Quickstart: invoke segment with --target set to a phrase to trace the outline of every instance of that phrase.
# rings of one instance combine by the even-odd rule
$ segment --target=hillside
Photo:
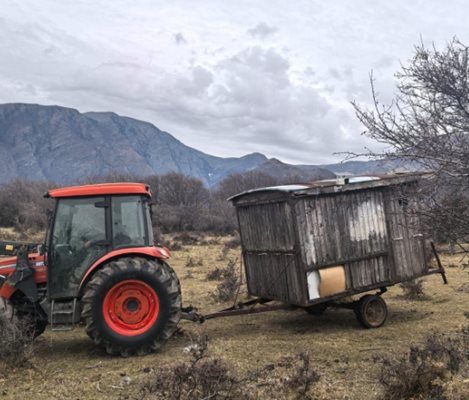
[[[422,169],[423,167],[416,162],[400,160],[372,160],[368,161],[348,161],[341,163],[324,165],[320,166],[338,175],[351,176],[364,175],[385,174],[393,172],[408,172]]]
[[[257,169],[278,175],[297,175],[307,180],[329,178],[335,176],[330,171],[314,166],[294,166],[269,160],[263,154],[255,153],[238,158],[224,158],[209,155],[185,145],[170,134],[149,123],[107,112],[97,112],[81,113],[77,110],[63,107],[28,104],[2,104],[0,108],[0,182],[5,182],[16,177],[24,177],[34,180],[49,180],[65,184],[91,176],[102,176],[115,171],[139,176],[177,172],[200,179],[207,186],[213,186],[231,173]]]

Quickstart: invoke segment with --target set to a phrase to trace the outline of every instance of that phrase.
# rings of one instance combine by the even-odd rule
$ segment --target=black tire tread
[[[368,294],[361,297],[354,311],[357,319],[362,326],[367,329],[375,329],[380,327],[384,325],[388,318],[388,310],[385,302],[380,296]],[[384,306],[385,310],[385,316],[384,320],[380,324],[376,326],[372,325],[368,322],[364,313],[364,308],[366,303],[373,299],[378,299],[376,300],[381,301]]]
[[[114,355],[121,355],[125,357],[131,355],[144,355],[159,350],[166,341],[173,335],[176,330],[181,317],[181,307],[182,303],[180,286],[179,281],[173,269],[166,263],[159,260],[153,260],[140,257],[125,257],[110,262],[95,274],[87,285],[82,300],[82,311],[81,315],[86,325],[86,332],[91,339],[99,346],[106,349],[107,353]],[[112,278],[117,270],[122,272],[137,271],[145,269],[156,277],[166,287],[170,303],[169,317],[162,331],[151,342],[131,350],[118,345],[106,339],[102,336],[93,319],[92,314],[92,304],[98,288],[104,284],[105,280]]]

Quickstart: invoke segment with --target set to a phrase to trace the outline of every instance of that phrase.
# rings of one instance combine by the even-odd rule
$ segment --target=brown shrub
[[[469,348],[469,329],[465,328],[460,332],[452,335],[434,334],[429,336],[422,346],[412,346],[407,354],[397,359],[390,359],[386,357],[375,357],[375,361],[381,365],[379,378],[384,390],[383,398],[387,400],[399,400],[419,398],[432,399],[446,399],[444,384],[460,371],[463,365],[467,365]]]
[[[421,280],[410,280],[412,281],[407,281],[402,283],[398,286],[403,290],[403,297],[410,300],[421,300],[425,298],[424,289],[423,285],[425,281]]]
[[[178,242],[183,245],[197,245],[201,239],[200,235],[195,233],[181,232],[173,237],[173,242]]]
[[[212,281],[217,280],[221,280],[223,279],[226,268],[218,267],[216,267],[216,268],[208,272],[206,276],[206,280]]]
[[[239,248],[241,245],[240,237],[239,234],[235,234],[234,237],[226,242],[225,243],[222,250],[222,257],[225,258],[228,254],[230,250]]]
[[[215,291],[214,296],[215,300],[225,302],[230,301],[234,301],[237,294],[239,290],[241,283],[241,279],[237,265],[237,260],[230,260],[227,265],[222,272],[222,281],[217,286],[216,293]]]
[[[189,256],[186,260],[185,267],[191,269],[196,267],[199,266],[199,267],[204,265],[203,262],[203,260],[199,258],[199,259]]]
[[[237,399],[243,399],[247,400],[263,398],[278,399],[290,398],[307,399],[311,398],[313,388],[320,378],[319,374],[311,368],[310,361],[308,354],[302,353],[292,357],[285,357],[276,364],[268,364],[241,376],[226,362],[220,358],[209,357],[207,354],[208,340],[206,336],[200,336],[189,346],[183,351],[190,356],[191,360],[158,367],[153,372],[152,376],[142,383],[138,399],[175,399],[179,400],[220,399],[232,400]]]
[[[33,353],[33,346],[34,334],[28,326],[20,320],[15,319],[14,323],[2,312],[0,312],[0,373],[7,374],[5,373],[13,368],[23,367],[28,364]]]

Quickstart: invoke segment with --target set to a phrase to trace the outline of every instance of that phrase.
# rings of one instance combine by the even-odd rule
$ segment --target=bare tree
[[[271,186],[278,184],[278,180],[270,175],[259,171],[247,171],[247,172],[231,174],[221,181],[216,189],[217,195],[220,199],[225,199],[241,192],[255,188]]]
[[[419,164],[420,168],[434,172],[430,185],[423,189],[421,200],[426,203],[425,214],[427,224],[436,235],[454,241],[469,234],[469,64],[469,48],[455,38],[441,51],[434,47],[429,49],[422,44],[415,47],[415,53],[408,65],[404,65],[396,75],[398,81],[397,94],[390,105],[380,104],[372,75],[370,80],[374,105],[372,109],[367,109],[353,102],[357,116],[366,128],[365,134],[379,142],[389,145],[388,150],[380,153],[369,152],[365,155],[377,158],[398,159]]]

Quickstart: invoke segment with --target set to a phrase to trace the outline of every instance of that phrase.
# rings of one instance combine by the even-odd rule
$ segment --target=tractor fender
[[[93,274],[104,264],[108,261],[112,259],[118,258],[124,256],[140,256],[153,258],[158,259],[169,259],[171,256],[170,250],[165,247],[138,247],[134,248],[126,248],[112,251],[108,253],[102,257],[92,264],[83,277],[79,289],[80,293]]]

